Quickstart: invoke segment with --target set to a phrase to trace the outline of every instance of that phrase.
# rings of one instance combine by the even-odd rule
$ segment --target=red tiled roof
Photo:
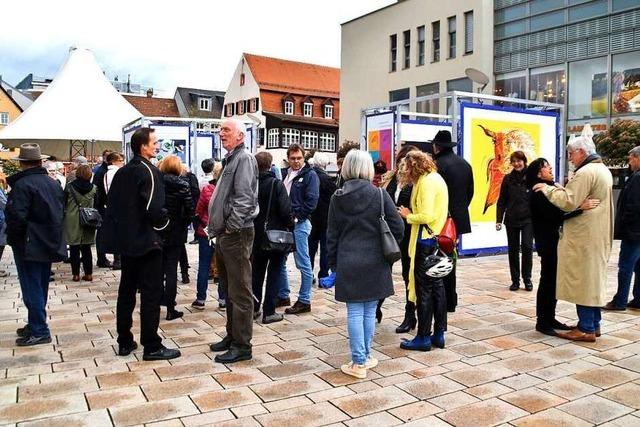
[[[261,89],[265,89],[283,92],[331,97],[339,98],[340,84],[340,69],[324,66],[244,53],[245,58],[253,76]]]
[[[138,96],[123,94],[122,96],[135,108],[144,116],[153,117],[180,117],[175,100],[172,98],[162,98],[142,96]]]

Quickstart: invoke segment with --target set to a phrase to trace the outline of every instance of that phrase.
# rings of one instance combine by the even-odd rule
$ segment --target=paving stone
[[[632,409],[609,400],[595,395],[591,395],[574,401],[569,402],[558,407],[558,409],[594,424],[600,424],[622,416],[633,411]]]
[[[395,387],[386,387],[380,389],[366,392],[353,396],[348,396],[331,401],[333,404],[352,417],[358,417],[381,411],[387,410],[416,401],[414,397],[407,393]]]
[[[485,383],[498,380],[512,376],[516,373],[506,368],[500,366],[496,364],[488,365],[460,369],[455,371],[444,374],[445,376],[469,387],[471,387]]]
[[[640,384],[628,383],[615,387],[611,388],[598,394],[603,397],[629,407],[640,410]]]
[[[227,390],[214,391],[200,394],[191,395],[191,398],[200,410],[202,412],[224,409],[244,405],[256,403],[260,403],[260,399],[247,387],[243,387]]]
[[[614,365],[633,371],[637,373],[640,373],[640,355],[636,355],[636,356],[617,361]]]
[[[458,391],[453,393],[442,395],[429,400],[432,404],[436,405],[444,410],[450,410],[455,408],[477,402],[480,400],[475,397],[462,391]]]
[[[530,413],[539,412],[546,409],[554,407],[566,402],[567,400],[559,397],[555,395],[533,387],[506,394],[500,396],[501,399],[510,403]]]
[[[435,376],[421,379],[398,385],[399,388],[421,400],[430,399],[445,394],[465,389],[463,385],[440,375]]]
[[[79,426],[102,427],[111,427],[112,423],[107,410],[99,410],[84,413],[47,418],[42,420],[20,423],[20,427],[72,427]]]
[[[509,423],[519,427],[536,427],[540,426],[551,427],[588,427],[593,425],[558,409],[552,408],[541,412],[512,421]]]
[[[230,409],[236,417],[239,418],[249,417],[262,414],[269,412],[262,404],[256,404],[246,405]]]
[[[21,403],[0,406],[0,423],[15,423],[17,422],[55,416],[82,412],[87,410],[87,405],[83,395],[69,395],[61,398],[43,399],[34,400]]]
[[[331,371],[325,371],[319,373],[316,375],[325,381],[335,387],[354,384],[374,380],[381,377],[376,373],[372,371],[367,373],[367,379],[358,379],[354,377],[342,373],[340,369],[336,369]]]
[[[80,380],[73,380],[56,382],[44,384],[19,386],[18,391],[18,401],[21,402],[32,400],[54,397],[70,394],[75,394],[97,390],[98,386],[94,378],[85,378]]]
[[[200,376],[198,377],[193,377],[161,382],[142,386],[142,390],[149,401],[164,400],[175,397],[190,395],[207,391],[218,390],[222,388],[211,376]]]
[[[399,419],[387,412],[381,412],[377,413],[343,422],[348,426],[351,427],[368,427],[373,425],[378,426],[393,426],[397,425],[402,424],[402,420]]]
[[[465,389],[465,392],[474,396],[481,400],[486,400],[493,397],[499,396],[503,394],[509,393],[514,390],[497,382],[491,382],[485,384]]]
[[[315,403],[305,396],[297,396],[265,403],[264,405],[269,412],[277,412],[309,405],[313,405]]]
[[[640,377],[640,375],[634,372],[616,367],[617,366],[606,366],[589,370],[573,375],[573,378],[586,383],[602,388],[608,388],[627,382],[634,380]]]
[[[318,372],[330,370],[332,367],[317,359],[310,359],[291,363],[268,366],[260,368],[263,373],[275,380]]]
[[[330,385],[313,375],[309,375],[300,377],[262,384],[254,385],[250,387],[263,401],[268,402],[276,400],[319,391],[329,389]]]
[[[327,401],[354,394],[352,390],[347,387],[341,386],[342,387],[329,388],[329,389],[311,393],[307,393],[307,397],[312,400],[316,403]]]
[[[499,383],[511,388],[517,390],[528,388],[539,384],[545,382],[539,378],[526,374],[522,374],[514,376],[499,381]]]
[[[208,425],[219,425],[219,423],[230,420],[236,420],[234,415],[228,408],[223,410],[215,411],[184,417],[180,419],[185,427],[198,427]]]
[[[528,413],[514,406],[495,398],[454,409],[438,415],[443,420],[453,425],[461,427],[471,426],[495,426],[528,415]]]
[[[316,347],[312,346],[307,346],[296,349],[288,350],[270,354],[274,357],[279,361],[283,363],[313,358],[320,358],[327,355],[325,353]]]
[[[420,401],[405,405],[389,410],[390,413],[404,422],[408,422],[425,418],[437,413],[442,412],[442,409],[430,403],[424,401]]]
[[[306,406],[269,414],[256,416],[255,418],[263,427],[278,427],[282,426],[291,427],[314,427],[328,424],[341,422],[350,418],[347,415],[328,402]]]
[[[253,368],[249,368],[231,372],[226,372],[218,374],[214,374],[213,376],[217,382],[225,388],[229,388],[252,385],[271,381],[270,378],[257,369]]]
[[[423,368],[424,365],[406,357],[401,358],[393,359],[388,360],[380,361],[378,365],[372,370],[382,376],[390,376],[406,372],[417,369]]]
[[[151,402],[130,406],[115,408],[109,410],[112,416],[113,422],[115,426],[129,426],[182,417],[197,414],[198,410],[192,401],[187,397],[180,397],[161,401]]]
[[[138,403],[143,403],[147,401],[139,386],[133,386],[129,387],[104,390],[85,394],[91,411],[120,406],[126,406]]]

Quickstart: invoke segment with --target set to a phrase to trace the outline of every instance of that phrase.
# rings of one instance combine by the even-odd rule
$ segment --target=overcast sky
[[[242,52],[246,52],[332,66],[340,67],[340,23],[395,2],[395,0],[327,0],[319,1],[297,0],[182,0],[169,3],[145,0],[78,1],[73,0],[3,2],[2,35],[0,39],[0,75],[11,84],[16,84],[28,73],[52,78],[65,59],[69,46],[76,45],[92,49],[100,65],[110,79],[117,75],[122,82],[130,72],[132,82],[154,87],[171,97],[176,86],[182,86],[225,90]]]

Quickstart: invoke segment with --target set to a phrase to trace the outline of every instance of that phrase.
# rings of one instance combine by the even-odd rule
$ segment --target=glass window
[[[285,101],[284,106],[284,113],[290,115],[294,114],[294,103],[291,101]]]
[[[432,62],[438,62],[440,58],[440,21],[432,22],[432,43],[433,55]]]
[[[531,69],[529,99],[532,100],[548,102],[560,104],[564,104],[566,93],[566,76],[564,66],[551,66]]]
[[[612,97],[612,114],[640,113],[640,55],[636,52],[627,53],[612,56],[612,87],[611,91]]]
[[[209,98],[199,98],[199,109],[201,110],[208,111],[211,109],[210,104],[211,99]]]
[[[418,44],[417,53],[417,65],[425,65],[425,26],[421,26],[417,28],[417,40]]]
[[[561,25],[565,24],[565,13],[563,9],[559,11],[536,16],[530,19],[530,31],[536,31],[550,28]]]
[[[404,88],[402,89],[395,90],[389,92],[389,102],[393,102],[405,100],[410,98],[410,89],[408,88]]]
[[[454,16],[448,18],[448,24],[449,46],[449,51],[448,58],[456,58],[456,17]]]
[[[617,11],[633,7],[637,7],[638,5],[638,0],[613,0],[613,11]]]
[[[397,63],[397,36],[398,35],[394,34],[390,36],[390,72],[394,72],[396,71]]]
[[[304,103],[303,106],[303,115],[306,117],[312,117],[313,113],[313,104],[311,103]]]
[[[332,119],[333,117],[333,106],[329,105],[325,105],[324,108],[324,118],[327,119]]]
[[[416,107],[416,111],[422,113],[439,114],[439,99],[431,99],[433,100],[421,101],[417,102]],[[437,82],[416,87],[416,96],[419,97],[437,94],[439,93],[439,84]]]
[[[608,111],[607,89],[608,87],[607,58],[605,57],[588,60],[569,63],[568,112],[569,119],[587,119],[593,117],[607,116]]]
[[[570,6],[573,5],[574,5],[587,2],[592,0],[569,0],[569,2],[568,2]]]
[[[336,144],[335,142],[336,138],[335,134],[324,132],[320,134],[320,141],[319,150],[324,151],[326,151],[335,152],[336,148]]]
[[[244,105],[245,107],[244,101],[239,101],[236,103],[236,107],[237,115],[241,115],[245,113]]]
[[[565,6],[564,0],[531,0],[529,4],[531,14],[535,14],[555,9],[561,8]]]
[[[496,39],[505,38],[520,35],[524,33],[527,29],[527,20],[522,20],[495,26],[494,34]]]
[[[573,22],[609,13],[608,12],[608,0],[599,0],[597,1],[569,8],[569,22]]]
[[[495,83],[494,95],[512,98],[517,98],[526,99],[526,76],[525,72],[515,72],[517,73],[512,73],[497,75]],[[500,101],[496,101],[496,105],[512,105],[509,103]]]
[[[410,67],[410,30],[407,30],[403,32],[404,51],[404,57],[403,68],[405,69]]]
[[[469,11],[464,14],[465,22],[465,54],[473,53],[473,11]]]
[[[9,121],[9,114],[6,112],[0,112],[0,125],[8,125]]]
[[[308,149],[318,149],[318,133],[313,131],[303,130],[301,133],[301,140],[303,148]]]
[[[206,128],[205,123],[199,122],[197,122],[196,125],[196,131],[204,131]]]
[[[273,129],[269,129],[268,131],[268,135],[267,148],[278,148],[279,144],[279,131],[278,127]]]
[[[447,91],[456,91],[473,92],[473,84],[470,79],[465,77],[466,78],[455,79],[447,81]],[[447,114],[452,115],[452,110],[451,97],[447,101]],[[464,99],[465,101],[468,99]]]
[[[293,143],[299,143],[300,141],[300,131],[295,129],[288,128],[284,128],[283,130],[282,128],[282,146],[286,148],[287,147],[288,147]]]
[[[497,24],[524,18],[526,14],[526,4],[522,4],[496,11],[495,10],[494,17],[495,23]]]

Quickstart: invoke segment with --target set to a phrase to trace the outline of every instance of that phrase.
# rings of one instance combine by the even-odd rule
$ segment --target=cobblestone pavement
[[[19,287],[9,249],[1,265],[10,269],[12,275],[0,282],[0,424],[39,426],[113,426],[145,425],[168,426],[230,425],[244,426],[395,425],[399,424],[479,426],[498,425],[532,426],[605,424],[612,426],[640,426],[640,311],[604,313],[603,334],[595,344],[576,344],[534,332],[535,292],[510,292],[506,257],[502,256],[462,260],[459,270],[460,304],[456,313],[450,315],[446,349],[423,353],[400,350],[400,336],[393,332],[403,315],[404,289],[396,266],[396,296],[387,300],[383,308],[384,318],[375,335],[374,354],[381,362],[364,381],[343,375],[338,367],[349,360],[345,305],[335,302],[332,291],[315,290],[311,312],[268,326],[254,324],[254,360],[227,366],[215,363],[207,345],[221,338],[224,331],[224,315],[212,299],[203,312],[191,312],[190,304],[195,294],[195,264],[191,268],[192,285],[180,285],[177,305],[185,310],[184,318],[169,322],[162,320],[160,327],[166,345],[180,348],[184,356],[170,362],[142,362],[140,349],[128,357],[115,356],[115,306],[119,273],[98,269],[93,283],[72,283],[69,265],[56,265],[56,282],[51,284],[48,313],[54,339],[52,344],[20,349],[14,345],[16,328],[22,325],[27,313],[19,297]],[[574,324],[576,311],[570,304],[558,304],[559,319]],[[608,294],[614,294],[617,252],[611,258]],[[188,245],[191,260],[197,260],[197,246]],[[297,291],[299,280],[294,279],[292,289]]]

